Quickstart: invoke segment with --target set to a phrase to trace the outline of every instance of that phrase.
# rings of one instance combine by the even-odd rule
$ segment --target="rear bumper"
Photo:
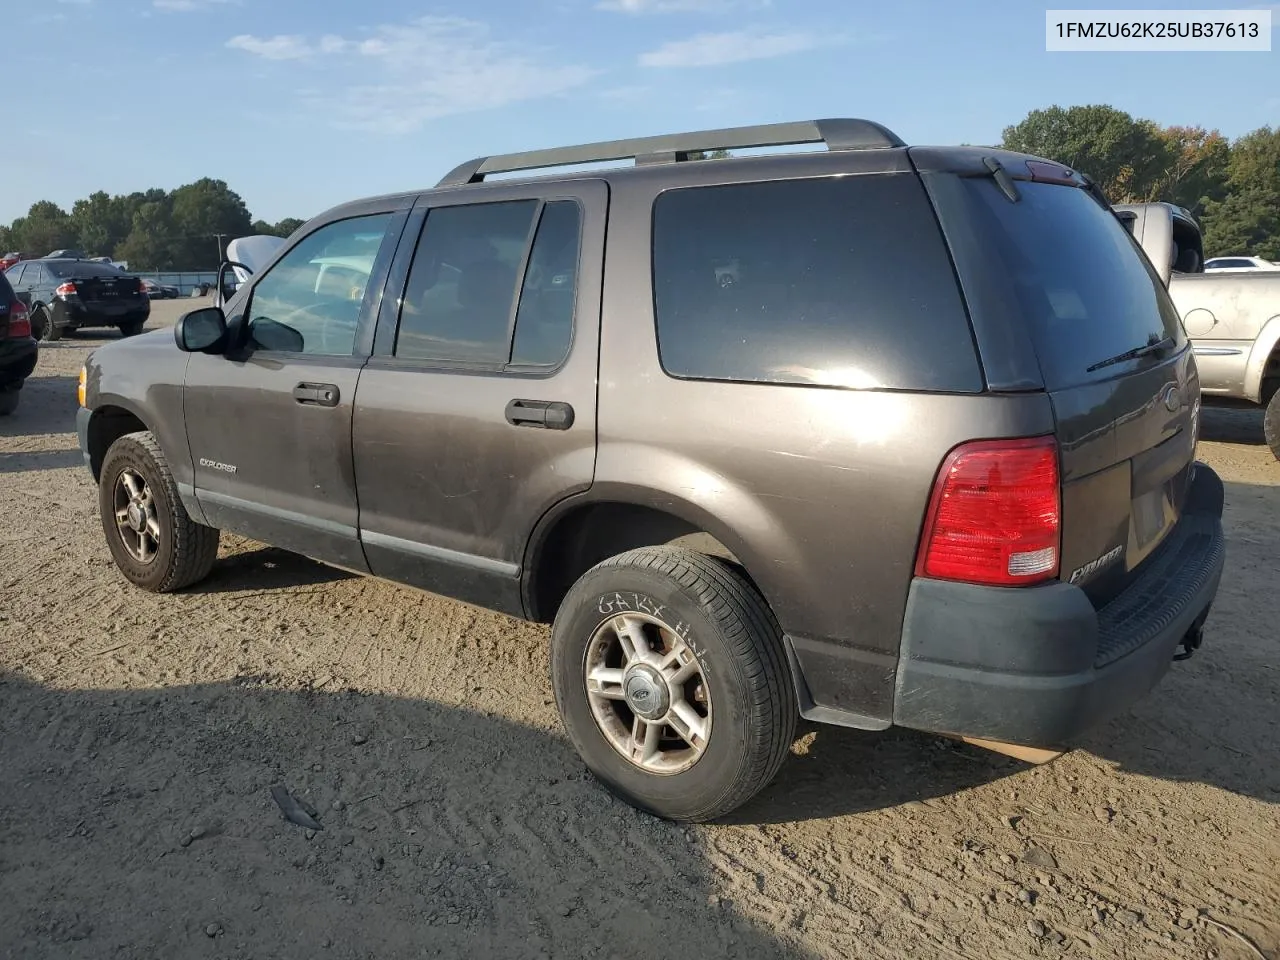
[[[51,315],[54,323],[60,328],[103,327],[112,327],[149,319],[151,310],[150,301],[144,297],[141,301],[130,303],[126,309],[109,310],[90,307],[80,302],[61,300],[54,300],[51,309]]]
[[[36,366],[38,358],[38,347],[36,341],[30,338],[16,338],[0,341],[0,389],[8,388],[20,384],[31,375]]]
[[[1199,462],[1182,520],[1140,577],[1122,594],[1096,612],[1082,591],[1064,582],[1024,589],[995,588],[920,579],[913,582],[907,604],[893,709],[893,723],[915,729],[1044,747],[1066,746],[1086,729],[1128,708],[1157,685],[1186,637],[1196,641],[1217,592],[1225,558],[1222,524],[1223,486],[1216,472]]]

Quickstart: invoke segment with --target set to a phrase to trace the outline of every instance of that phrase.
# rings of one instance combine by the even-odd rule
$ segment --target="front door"
[[[392,275],[402,277],[398,309],[383,309],[376,346],[357,391],[353,436],[362,540],[372,573],[518,615],[523,551],[535,522],[556,502],[591,485],[595,465],[597,364],[607,187],[601,180],[545,185],[486,186],[427,198],[425,223],[414,247],[407,232]]]
[[[388,210],[331,222],[305,237],[253,282],[241,321],[233,324],[242,343],[223,356],[192,354],[186,376],[184,410],[198,500],[210,525],[352,570],[367,571],[357,532],[357,504],[351,452],[352,413],[360,372],[366,360],[359,333],[375,312],[381,284],[402,217]]]

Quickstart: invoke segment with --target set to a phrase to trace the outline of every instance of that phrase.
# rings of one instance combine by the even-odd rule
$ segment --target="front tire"
[[[1266,441],[1276,459],[1280,461],[1280,382],[1272,382],[1267,385],[1272,393],[1265,408],[1263,426]]]
[[[794,737],[798,709],[785,658],[781,632],[765,601],[735,566],[687,549],[652,547],[625,552],[592,568],[571,588],[554,620],[551,655],[555,698],[570,739],[592,773],[615,795],[641,809],[670,820],[699,822],[721,817],[747,802],[772,780],[786,757]]]
[[[118,568],[130,582],[150,592],[165,593],[188,587],[207,576],[216,560],[220,531],[193,521],[179,498],[176,484],[165,457],[151,432],[136,432],[117,439],[108,450],[100,473],[99,490],[100,515],[108,547]]]

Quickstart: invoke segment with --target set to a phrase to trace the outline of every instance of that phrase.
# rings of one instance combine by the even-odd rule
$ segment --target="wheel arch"
[[[149,426],[138,411],[123,403],[106,403],[95,408],[89,418],[86,441],[90,468],[95,481],[100,479],[101,469],[108,450],[117,439],[131,433],[150,430]]]
[[[743,558],[747,548],[727,525],[687,502],[666,498],[662,507],[641,502],[641,498],[599,497],[579,495],[554,506],[538,523],[526,547],[521,588],[526,617],[536,622],[550,623],[571,586],[587,571],[605,559],[641,547],[677,544],[711,556],[717,556],[735,565],[769,604],[770,599],[752,574],[752,564]]]
[[[1280,379],[1280,314],[1270,318],[1262,327],[1249,354],[1244,385],[1244,395],[1251,400],[1265,406],[1269,399],[1263,392],[1268,381]]]

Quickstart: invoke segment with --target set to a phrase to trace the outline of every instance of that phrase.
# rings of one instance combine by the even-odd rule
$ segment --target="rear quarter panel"
[[[591,497],[645,504],[679,516],[716,537],[736,555],[766,597],[786,634],[817,663],[833,644],[841,647],[843,662],[863,665],[832,680],[826,705],[887,718],[892,711],[892,681],[921,525],[937,471],[948,450],[969,439],[1053,432],[1052,410],[1045,394],[964,396],[683,380],[668,377],[659,362],[651,286],[651,207],[664,182],[658,177],[635,176],[614,180],[601,339],[598,461]]]

